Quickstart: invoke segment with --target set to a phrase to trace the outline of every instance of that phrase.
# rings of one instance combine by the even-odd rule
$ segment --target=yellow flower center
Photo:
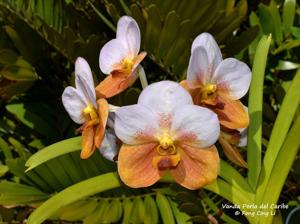
[[[91,105],[88,106],[83,109],[83,115],[86,120],[87,124],[87,126],[92,126],[98,124],[99,122],[98,114],[95,108]]]
[[[128,57],[124,59],[122,65],[123,63],[123,69],[126,70],[131,70],[134,64],[134,62],[132,58],[128,58]]]
[[[180,161],[180,156],[177,150],[173,140],[168,132],[164,132],[162,136],[159,139],[159,145],[155,148],[158,153],[158,155],[154,157],[153,156],[152,165],[155,167],[159,170],[162,171],[170,169],[175,169]]]
[[[208,84],[204,86],[201,92],[202,96],[201,95],[202,100],[208,99],[210,97],[216,92],[217,88],[218,87],[214,84]]]
[[[177,153],[177,152],[176,148],[172,139],[168,133],[164,133],[162,137],[160,138],[159,145],[156,149],[159,154],[162,155],[172,155]]]

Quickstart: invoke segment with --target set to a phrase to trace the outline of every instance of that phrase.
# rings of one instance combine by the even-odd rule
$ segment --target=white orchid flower
[[[221,125],[227,128],[234,129],[247,127],[249,122],[248,114],[243,110],[243,106],[239,99],[245,95],[248,91],[251,79],[251,71],[246,64],[234,58],[222,59],[221,51],[213,37],[209,33],[204,33],[197,36],[192,45],[191,55],[187,73],[187,80],[181,83],[191,94],[195,103],[195,104],[208,107],[218,114]]]
[[[69,86],[65,89],[62,95],[62,101],[65,108],[71,118],[75,123],[82,124],[80,130],[82,133],[82,145],[81,158],[85,159],[91,156],[95,149],[100,147],[102,141],[104,136],[106,123],[108,115],[108,102],[104,99],[100,99],[96,101],[96,96],[93,78],[91,70],[88,64],[84,58],[78,57],[75,63],[75,82],[76,88]]]
[[[169,81],[162,81],[153,84],[144,89],[140,95],[136,105],[127,106],[119,108],[115,113],[115,131],[117,136],[123,143],[120,150],[118,158],[118,169],[120,177],[124,183],[131,187],[147,187],[157,182],[166,170],[170,170],[171,173],[176,182],[189,189],[196,189],[210,183],[216,179],[219,165],[219,158],[218,153],[214,145],[219,136],[220,130],[219,122],[216,114],[210,110],[199,106],[194,105],[191,97],[188,92],[177,83]]]
[[[104,45],[100,52],[99,61],[101,71],[109,76],[100,83],[96,89],[98,97],[99,96],[107,98],[111,97],[121,92],[130,86],[134,83],[138,76],[137,72],[138,66],[146,55],[145,51],[139,54],[140,49],[141,39],[140,31],[138,25],[134,19],[128,16],[124,16],[119,19],[117,26],[116,38],[110,41]]]

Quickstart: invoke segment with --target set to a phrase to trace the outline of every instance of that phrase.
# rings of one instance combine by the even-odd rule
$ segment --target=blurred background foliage
[[[98,55],[103,44],[114,37],[116,24],[119,17],[126,14],[134,17],[140,26],[142,37],[142,49],[147,51],[147,58],[142,63],[150,83],[165,79],[180,81],[185,77],[192,41],[200,32],[209,32],[214,35],[220,45],[224,57],[234,56],[246,62],[251,66],[258,41],[262,35],[271,33],[273,38],[265,77],[263,115],[263,142],[266,147],[277,114],[285,94],[296,71],[300,66],[300,9],[295,0],[261,1],[231,0],[191,0],[187,1],[173,0],[87,0],[0,0],[0,168],[0,221],[11,223],[25,220],[35,207],[47,199],[54,193],[81,181],[116,169],[116,165],[103,159],[97,152],[92,158],[84,161],[79,159],[80,138],[76,137],[61,143],[59,148],[65,148],[71,145],[78,148],[77,152],[65,154],[36,167],[25,173],[27,160],[33,153],[53,143],[76,136],[76,126],[69,118],[61,103],[61,96],[63,89],[74,82],[74,61],[79,56],[86,58],[92,68],[95,80],[101,81],[105,77],[100,71],[98,65]],[[176,223],[207,223],[207,220],[231,223],[247,222],[243,216],[223,213],[221,204],[227,202],[219,196],[205,190],[195,191],[187,191],[174,184],[170,186],[160,183],[149,189],[135,190],[123,187],[82,200],[65,207],[52,218],[53,220],[76,221],[83,220],[84,223]],[[279,200],[294,206],[299,206],[300,157],[298,155]],[[118,105],[126,105],[135,103],[141,88],[139,82],[119,96],[110,99],[110,103]],[[288,214],[288,210],[280,214],[284,218]],[[246,172],[240,168],[241,174]]]

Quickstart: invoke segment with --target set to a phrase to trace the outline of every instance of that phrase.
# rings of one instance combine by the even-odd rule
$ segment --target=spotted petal
[[[213,75],[212,82],[218,85],[217,86],[218,91],[221,91],[227,94],[231,99],[236,100],[237,100],[244,96],[247,92],[249,88],[251,80],[251,71],[249,67],[245,63],[233,58],[227,58],[220,63],[215,72]]]
[[[115,113],[116,117],[115,118],[115,131],[117,136],[125,143],[130,145],[134,145],[147,143],[152,142],[156,140],[155,135],[159,130],[157,118],[158,116],[152,111],[148,108],[144,106],[140,105],[133,105],[129,106],[125,106],[118,109]]]
[[[174,114],[171,131],[174,135],[175,141],[181,144],[184,144],[199,148],[204,148],[209,147],[214,144],[217,140],[219,136],[220,132],[220,127],[218,118],[216,114],[210,110],[206,108],[194,105],[185,105],[176,109]]]

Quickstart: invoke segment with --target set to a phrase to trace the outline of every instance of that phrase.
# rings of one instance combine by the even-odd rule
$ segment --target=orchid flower
[[[113,129],[109,128],[106,132],[100,148],[99,150],[103,157],[110,161],[115,161],[120,148],[118,139],[117,138]]]
[[[134,83],[138,76],[138,68],[140,63],[146,55],[145,51],[139,54],[140,48],[141,37],[140,32],[138,25],[134,19],[128,16],[124,16],[119,19],[117,26],[116,39],[114,39],[105,44],[101,50],[99,58],[100,70],[105,74],[110,75],[102,81],[96,88],[97,96],[108,98],[113,96],[121,92],[130,86]]]
[[[221,52],[214,38],[209,33],[202,33],[194,41],[192,45],[192,50],[187,73],[187,79],[181,83],[191,94],[195,103],[196,104],[208,107],[217,113],[221,125],[227,128],[234,129],[247,127],[249,122],[248,114],[243,109],[243,104],[238,100],[248,92],[251,79],[251,72],[249,68],[245,63],[233,58],[229,58],[222,60]]]
[[[100,147],[102,141],[105,133],[105,128],[108,115],[108,104],[106,100],[102,98],[96,101],[96,96],[93,78],[91,70],[88,64],[85,59],[78,57],[75,63],[75,82],[76,88],[69,86],[65,89],[62,95],[62,101],[65,108],[68,113],[73,121],[78,124],[82,125],[79,129],[82,133],[82,145],[81,158],[85,159],[91,156],[95,150],[95,149]]]
[[[191,189],[196,189],[212,182],[216,179],[219,167],[219,157],[216,147],[213,145],[219,137],[220,127],[217,115],[210,110],[206,108],[194,105],[191,97],[189,93],[177,83],[169,81],[162,81],[153,84],[144,89],[140,95],[136,105],[126,106],[120,108],[116,111],[115,124],[115,131],[117,136],[123,143],[120,149],[118,160],[118,170],[120,177],[125,184],[134,188],[150,186],[159,180],[165,171],[169,170],[176,182],[185,187]]]

